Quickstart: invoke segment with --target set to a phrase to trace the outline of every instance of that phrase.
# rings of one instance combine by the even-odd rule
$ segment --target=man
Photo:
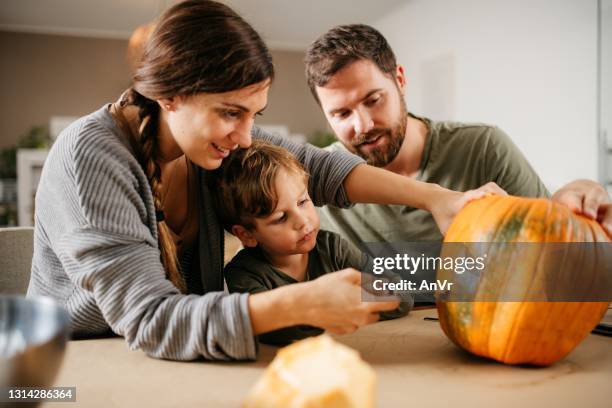
[[[404,102],[405,77],[403,67],[397,64],[394,54],[384,37],[373,28],[365,25],[347,25],[333,28],[309,46],[306,57],[306,76],[310,88],[338,139],[329,149],[346,149],[364,158],[370,164],[422,181],[439,184],[452,190],[463,191],[473,189],[492,181],[512,195],[531,197],[548,197],[549,193],[533,169],[519,150],[502,130],[491,125],[433,121],[409,113]],[[393,242],[442,241],[442,236],[430,214],[422,210],[394,205],[359,204],[344,210],[329,206],[321,209],[321,228],[338,232],[356,245],[366,242]],[[607,192],[597,183],[587,180],[577,180],[560,189],[552,198],[567,205],[575,211],[601,222],[608,233],[612,235],[612,208]]]

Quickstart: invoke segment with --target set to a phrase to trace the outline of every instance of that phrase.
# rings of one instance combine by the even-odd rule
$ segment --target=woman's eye
[[[236,119],[240,117],[241,113],[240,111],[224,111],[223,114],[226,118],[232,119]]]

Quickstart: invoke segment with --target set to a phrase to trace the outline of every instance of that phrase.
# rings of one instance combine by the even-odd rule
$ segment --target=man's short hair
[[[233,225],[240,225],[250,230],[254,228],[254,218],[267,217],[273,212],[278,202],[278,196],[275,185],[277,175],[281,169],[303,178],[306,186],[308,185],[308,174],[301,164],[292,153],[281,147],[259,140],[253,140],[252,145],[248,148],[236,150],[226,158],[218,169],[214,170],[208,182],[214,203],[224,228],[230,233]]]
[[[311,44],[307,50],[305,60],[307,81],[311,92],[320,105],[320,102],[315,87],[322,87],[326,85],[333,75],[352,62],[363,59],[370,60],[385,74],[393,76],[397,65],[395,56],[390,46],[382,34],[371,26],[360,24],[352,24],[334,27]]]

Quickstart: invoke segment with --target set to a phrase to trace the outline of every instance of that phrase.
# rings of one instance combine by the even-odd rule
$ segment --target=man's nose
[[[374,125],[371,117],[368,112],[364,109],[356,109],[354,116],[354,124],[353,122],[354,130],[356,135],[364,134],[368,132],[373,129]]]

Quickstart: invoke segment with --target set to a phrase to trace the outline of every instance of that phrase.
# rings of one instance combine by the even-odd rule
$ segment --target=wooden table
[[[471,356],[455,347],[443,334],[437,322],[422,320],[426,316],[436,316],[435,310],[418,310],[401,319],[379,323],[365,327],[350,335],[336,336],[337,340],[358,350],[364,359],[373,366],[378,376],[377,402],[379,407],[547,407],[605,407],[612,408],[612,338],[590,334],[567,358],[548,368],[511,367]],[[129,351],[123,338],[71,341],[56,386],[77,386],[77,403],[50,403],[43,406],[52,407],[237,407],[276,353],[277,348],[261,345],[258,362],[218,363],[199,361],[186,363],[157,360],[147,357],[142,351]]]

